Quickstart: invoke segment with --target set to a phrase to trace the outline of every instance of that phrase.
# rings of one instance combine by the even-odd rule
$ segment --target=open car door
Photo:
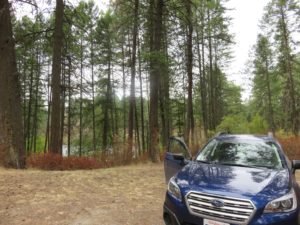
[[[189,160],[191,160],[191,154],[187,146],[184,141],[180,138],[176,137],[170,137],[169,140],[168,148],[165,156],[164,163],[164,167],[166,183],[168,183],[171,177],[173,176],[188,163]]]

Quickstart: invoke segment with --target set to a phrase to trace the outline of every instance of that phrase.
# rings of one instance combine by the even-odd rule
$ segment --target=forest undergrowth
[[[94,169],[107,168],[132,164],[143,163],[150,161],[148,152],[144,152],[137,156],[133,157],[129,157],[126,152],[126,148],[122,149],[118,148],[118,151],[114,152],[102,152],[94,154],[90,156],[76,156],[64,157],[59,154],[47,153],[43,153],[33,154],[27,158],[27,168],[36,168],[44,170],[75,170]],[[300,159],[300,137],[294,136],[281,136],[276,138],[277,139],[288,156],[290,160]],[[166,150],[166,148],[160,152],[160,161],[163,161]],[[193,155],[197,154],[199,147],[195,146],[191,148]],[[128,159],[133,158],[130,160]]]

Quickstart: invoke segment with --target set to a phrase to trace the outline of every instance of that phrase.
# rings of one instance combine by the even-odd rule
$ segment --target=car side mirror
[[[176,154],[174,153],[172,154],[174,159],[177,160],[181,160],[182,162],[185,158],[183,154],[180,153]]]
[[[293,172],[294,172],[299,169],[300,169],[300,160],[293,160],[292,162],[292,166]]]
[[[176,160],[181,161],[180,163],[181,165],[185,165],[189,163],[190,161],[190,159],[188,159],[183,155],[185,154],[179,153],[175,154],[174,152],[172,155],[175,161]]]

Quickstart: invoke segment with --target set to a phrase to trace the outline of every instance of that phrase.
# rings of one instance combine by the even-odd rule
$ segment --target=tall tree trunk
[[[40,66],[41,62],[40,57],[40,52],[38,48],[37,55],[37,74],[35,86],[35,102],[34,107],[33,124],[33,136],[34,138],[32,142],[33,142],[33,150],[35,154],[36,152],[37,133],[38,125],[38,112],[39,94],[40,82],[41,70]]]
[[[110,51],[110,72],[111,70],[110,75],[111,79],[110,86],[110,109],[110,121],[112,133],[112,139],[111,139],[113,142],[113,138],[116,134],[116,130],[115,127],[116,122],[117,122],[115,117],[116,115],[114,109],[114,102],[115,96],[114,89],[113,84],[114,86],[114,77],[112,59],[112,54]]]
[[[161,61],[157,55],[161,54],[162,38],[162,24],[164,4],[164,0],[151,0],[150,3],[150,51],[153,56],[150,60],[150,105],[149,120],[150,140],[149,149],[152,162],[159,162],[159,137],[158,114],[159,90],[159,85],[161,73]]]
[[[208,111],[208,107],[207,90],[208,89],[207,87],[208,83],[207,80],[205,64],[204,53],[205,48],[204,43],[204,38],[202,38],[201,48],[202,56],[202,74],[203,72],[202,81],[202,95],[203,95],[202,99],[203,105],[202,104],[203,109],[203,113],[204,129],[205,136],[207,139],[208,135],[209,121]]]
[[[164,97],[165,93],[164,86],[164,78],[165,77],[160,77],[159,92],[159,106],[160,110],[161,126],[161,141],[164,147],[166,147],[168,142],[167,131],[166,122],[167,118],[165,106],[165,101]],[[162,75],[164,76],[166,74]]]
[[[83,155],[82,154],[82,129],[83,111],[83,41],[81,37],[80,50],[80,106],[79,111],[80,109],[79,122],[79,156]]]
[[[60,138],[61,124],[60,118],[61,114],[61,100],[60,98],[61,90],[60,86],[61,82],[61,60],[63,40],[63,26],[64,8],[64,4],[63,0],[56,0],[55,23],[54,33],[53,50],[52,76],[52,102],[51,119],[50,150],[52,153],[61,154]]]
[[[145,138],[145,134],[144,111],[144,107],[143,90],[143,83],[142,76],[141,61],[140,44],[139,38],[138,40],[138,51],[139,69],[139,75],[140,93],[140,102],[141,120],[141,132],[142,150],[144,151],[146,149]]]
[[[62,89],[61,98],[61,130],[60,135],[61,133],[60,142],[60,146],[63,146],[64,133],[65,123],[64,124],[65,118],[65,108],[66,90],[66,63],[64,63],[64,66],[62,70],[62,81],[61,85]]]
[[[167,65],[166,71],[163,77],[163,83],[164,106],[165,123],[164,142],[164,147],[166,148],[168,144],[168,140],[170,136],[171,130],[171,122],[172,118],[170,104],[170,92],[169,94],[170,88],[169,65],[168,46],[168,34],[166,22],[164,22],[163,25],[164,46],[164,53],[166,57],[166,61]]]
[[[270,78],[269,65],[268,61],[265,62],[266,70],[266,80],[267,84],[268,100],[268,109],[269,115],[268,114],[269,125],[269,129],[273,132],[271,133],[275,134],[276,126],[275,128],[274,116],[272,102],[272,94],[270,86]]]
[[[102,138],[103,146],[105,149],[106,150],[108,146],[108,137],[110,137],[110,132],[111,134],[110,127],[113,127],[112,125],[110,126],[109,113],[112,109],[112,99],[111,76],[111,62],[112,58],[111,53],[111,47],[109,46],[108,66],[107,72],[108,70],[107,80],[107,84],[106,89],[107,87],[106,94],[106,99],[104,111],[104,120]]]
[[[196,37],[197,45],[198,63],[199,67],[200,85],[201,105],[202,118],[204,133],[205,138],[207,138],[207,130],[208,132],[207,123],[207,110],[206,106],[207,106],[206,98],[206,94],[205,75],[205,66],[203,65],[204,63],[204,43],[203,30],[204,32],[203,26],[203,22],[201,18],[201,28],[202,26],[201,35],[201,42],[202,50],[202,54],[201,56],[200,45],[200,36],[199,31],[197,28]]]
[[[71,115],[71,98],[72,94],[71,83],[71,73],[72,69],[71,56],[67,56],[68,58],[68,129],[67,133],[68,139],[67,137],[68,141],[67,148],[68,156],[70,156],[71,152]]]
[[[149,153],[150,146],[149,148],[150,138],[150,130],[148,129],[149,127],[149,118],[145,117],[146,119],[145,123],[146,131],[146,148]],[[149,82],[146,82],[146,95],[147,99],[150,99]],[[150,109],[150,101],[147,101],[146,108],[148,116],[149,115]],[[146,80],[149,81],[149,73],[146,73]]]
[[[177,119],[178,133],[179,134],[181,135],[182,133],[182,128],[181,126],[182,122],[181,117],[182,113],[180,109],[180,102],[179,100],[175,101],[177,102]]]
[[[127,151],[128,160],[131,160],[132,158],[133,139],[135,112],[135,86],[136,66],[136,50],[137,46],[138,30],[138,20],[139,4],[139,0],[135,0],[134,9],[134,17],[133,34],[132,47],[131,68],[131,76],[130,97],[129,113],[128,128],[128,153]]]
[[[0,165],[8,166],[12,166],[16,168],[25,168],[25,160],[23,128],[22,119],[20,91],[19,77],[18,76],[12,29],[10,11],[10,5],[8,0],[1,0],[0,3]]]
[[[31,149],[31,141],[30,143],[31,137],[31,125],[32,109],[33,91],[33,83],[34,77],[33,79],[34,73],[34,57],[33,50],[31,51],[30,64],[30,74],[29,93],[28,107],[27,116],[27,120],[25,138],[26,136],[26,154],[29,155],[30,155]]]
[[[298,135],[299,129],[299,122],[297,106],[295,94],[294,80],[293,76],[292,59],[289,41],[289,34],[288,34],[286,18],[287,16],[284,11],[283,6],[281,3],[280,5],[281,23],[283,35],[284,49],[284,54],[287,73],[288,77],[287,78],[287,84],[289,96],[291,103],[291,114],[292,130],[294,134],[294,135]]]
[[[26,56],[23,55],[22,58],[22,64],[23,66],[21,74],[22,74],[22,78],[20,79],[21,87],[21,96],[24,96],[20,98],[22,103],[21,105],[22,107],[23,125],[24,143],[26,144],[26,110],[26,97],[25,99],[27,87],[26,80],[27,82],[26,69],[27,69]],[[26,46],[24,51],[27,52],[27,49]],[[20,68],[16,70],[19,71],[21,71],[21,68]],[[25,149],[26,151],[26,147],[25,145]]]
[[[91,65],[92,83],[92,121],[93,139],[92,138],[93,145],[93,150],[95,153],[96,149],[96,135],[95,118],[95,96],[94,73],[94,49],[93,40],[91,40],[91,56],[90,54],[91,60]]]
[[[140,156],[141,154],[141,145],[140,138],[139,129],[138,114],[136,104],[135,107],[135,134],[137,146],[138,149],[135,152],[137,156]]]
[[[169,130],[169,123],[168,123],[170,116],[168,113],[169,93],[169,78],[168,69],[169,68],[164,65],[164,70],[161,77],[160,76],[159,95],[160,114],[161,118],[161,142],[163,146],[165,150],[168,144]],[[167,61],[167,52],[166,48],[167,43],[166,36],[166,27],[164,22],[163,25],[163,29],[162,33],[163,37],[163,48],[166,59]]]
[[[52,96],[50,90],[50,75],[48,75],[48,80],[47,97],[47,120],[45,136],[44,153],[46,153],[48,148],[48,150],[50,149],[50,145],[49,141],[50,137],[50,123],[51,107],[51,102]],[[48,72],[50,71],[49,67],[48,69]],[[49,63],[50,65],[50,62]]]
[[[119,120],[118,113],[117,98],[116,92],[113,88],[112,92],[113,90],[113,107],[114,123],[114,127],[115,135],[118,136],[119,134]],[[112,78],[113,80],[115,79],[113,78]]]
[[[222,102],[221,95],[222,84],[221,77],[221,72],[218,65],[218,51],[219,53],[218,46],[218,42],[217,44],[215,39],[213,46],[214,46],[214,73],[213,80],[214,86],[213,93],[214,99],[213,104],[214,118],[214,127],[218,126],[216,125],[220,123],[221,123],[222,117],[222,105],[221,100]],[[214,37],[217,34],[213,34]],[[219,104],[219,108],[218,106]]]
[[[215,99],[214,98],[214,83],[213,64],[212,41],[211,22],[211,14],[209,9],[207,10],[208,22],[208,39],[209,57],[209,83],[208,87],[209,91],[209,128],[213,130],[215,130],[215,123],[214,118],[215,120],[214,103]]]
[[[126,137],[126,105],[126,81],[125,64],[125,58],[124,43],[122,43],[122,81],[123,97],[123,139],[125,143]],[[123,42],[125,42],[125,38],[123,38]]]
[[[187,28],[186,53],[187,53],[186,60],[186,64],[188,80],[188,90],[187,111],[186,122],[185,139],[186,143],[189,143],[189,139],[191,134],[192,147],[194,144],[194,127],[193,104],[193,48],[192,42],[193,40],[193,26],[192,17],[191,2],[189,1],[184,0],[186,10]]]

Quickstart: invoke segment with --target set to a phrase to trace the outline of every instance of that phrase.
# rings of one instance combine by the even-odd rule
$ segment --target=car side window
[[[169,147],[168,151],[171,153],[176,154],[182,154],[185,158],[189,158],[190,156],[189,157],[189,153],[188,151],[180,141],[175,139],[170,139],[169,142]]]
[[[198,156],[196,160],[205,161],[209,160],[210,155],[213,154],[215,148],[217,144],[217,141],[214,139],[210,141],[201,151]]]

